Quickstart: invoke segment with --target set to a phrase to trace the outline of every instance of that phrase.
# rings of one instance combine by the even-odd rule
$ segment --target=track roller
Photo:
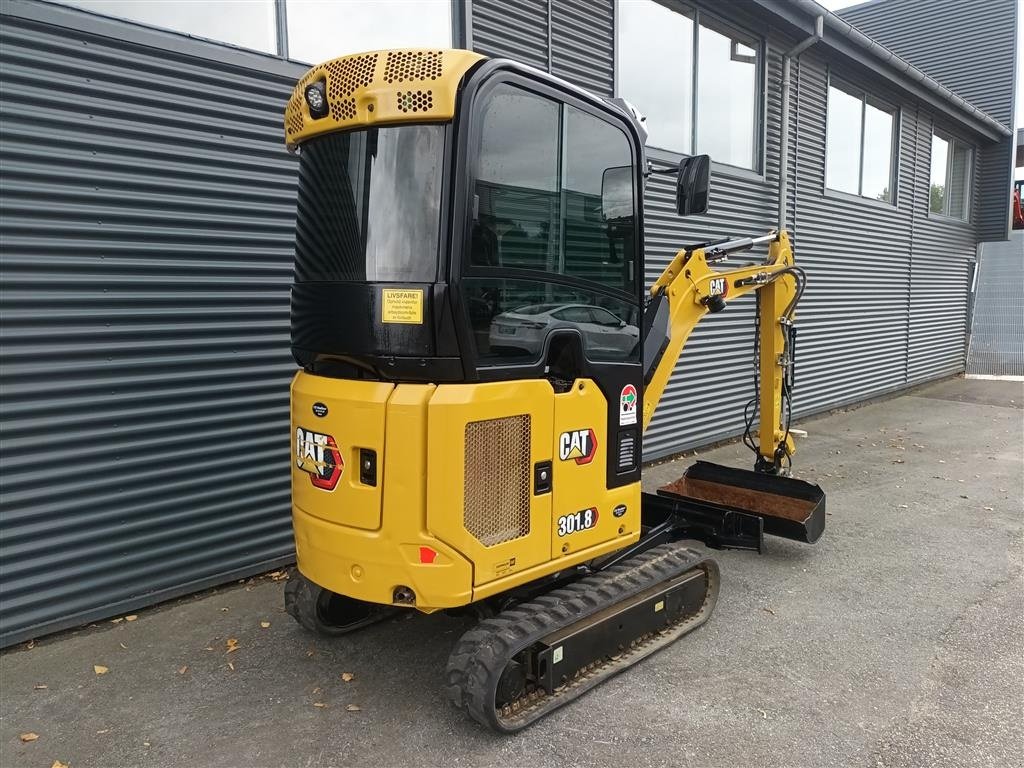
[[[717,564],[702,553],[676,543],[666,543],[482,621],[459,640],[450,656],[446,673],[447,697],[480,723],[498,732],[515,732],[705,623],[718,599],[719,575]]]

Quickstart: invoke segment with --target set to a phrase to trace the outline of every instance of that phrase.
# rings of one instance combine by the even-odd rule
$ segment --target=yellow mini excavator
[[[443,681],[447,696],[476,720],[497,731],[514,732],[703,624],[716,604],[720,572],[715,562],[683,542],[761,551],[763,533],[813,543],[824,529],[824,496],[818,487],[789,477],[794,309],[805,285],[785,231],[685,245],[646,290],[642,196],[649,173],[675,173],[679,215],[703,214],[708,207],[709,158],[687,157],[675,168],[651,170],[645,162],[643,121],[626,101],[598,97],[534,68],[461,50],[390,50],[347,56],[313,67],[296,85],[285,114],[286,143],[299,154],[294,286],[291,295],[291,347],[300,368],[291,388],[293,518],[298,570],[285,589],[286,608],[306,629],[339,636],[400,610],[471,610],[481,618],[453,649]],[[755,291],[759,301],[754,394],[746,414],[746,440],[757,455],[753,472],[700,462],[655,495],[641,492],[641,442],[689,334],[704,314],[722,311],[730,300]],[[725,269],[720,262],[764,244],[767,257]]]

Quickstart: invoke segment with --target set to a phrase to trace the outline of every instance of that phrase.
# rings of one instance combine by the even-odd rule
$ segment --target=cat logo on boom
[[[345,465],[333,436],[310,431],[297,426],[295,434],[295,451],[297,468],[310,474],[311,483],[322,490],[333,491],[336,487]]]
[[[597,446],[597,441],[593,428],[562,432],[559,439],[559,455],[562,462],[572,459],[579,465],[589,464],[593,460]]]

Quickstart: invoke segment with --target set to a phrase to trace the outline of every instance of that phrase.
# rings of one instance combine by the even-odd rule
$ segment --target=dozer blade
[[[797,479],[729,467],[703,461],[698,461],[689,467],[680,479],[659,489],[659,495],[697,501],[720,509],[723,515],[737,512],[755,515],[764,521],[764,533],[802,542],[813,543],[822,535],[825,525],[825,494],[819,486]]]
[[[446,675],[447,697],[478,722],[498,732],[511,733],[521,729],[702,625],[712,613],[719,591],[719,569],[712,559],[679,543],[665,543],[482,621],[459,640],[449,659]]]

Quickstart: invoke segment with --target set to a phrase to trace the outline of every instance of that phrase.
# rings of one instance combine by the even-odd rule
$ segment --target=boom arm
[[[800,292],[801,272],[795,267],[788,235],[783,231],[765,237],[681,250],[651,288],[651,301],[645,313],[645,389],[643,403],[643,426],[646,430],[662,397],[670,376],[690,334],[705,314],[722,310],[726,302],[753,291],[760,291],[758,327],[759,354],[758,401],[760,424],[757,441],[758,468],[778,472],[784,458],[794,452],[793,440],[788,433],[788,415],[783,423],[783,399],[788,386],[787,371],[792,371],[792,314]],[[718,272],[708,264],[727,254],[770,240],[768,258],[761,264]]]

